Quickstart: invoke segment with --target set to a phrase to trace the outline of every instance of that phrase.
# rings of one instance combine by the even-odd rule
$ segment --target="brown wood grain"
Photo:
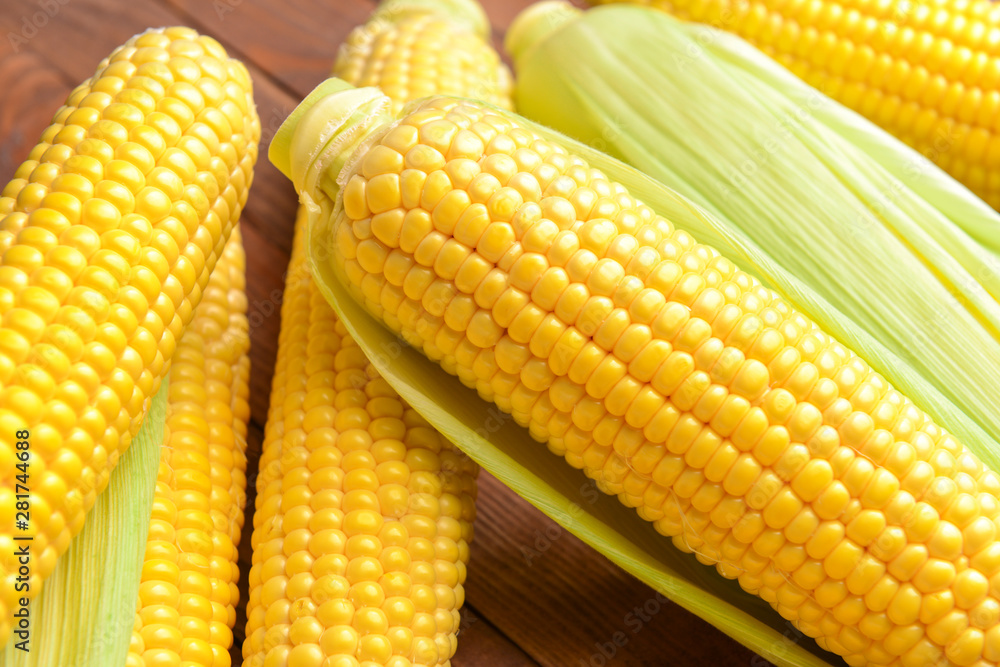
[[[59,0],[52,0],[60,8],[25,46],[24,50],[36,54],[74,85],[92,75],[98,62],[131,36],[152,27],[175,25],[189,25],[217,39],[238,58],[238,50],[230,41],[228,31],[210,29],[165,5],[152,0],[122,2],[114,0],[62,0],[66,3],[59,6]],[[295,207],[296,195],[285,179],[266,159],[266,151],[271,137],[283,118],[295,107],[298,97],[289,93],[285,86],[263,72],[254,61],[243,59],[253,79],[255,100],[262,125],[262,139],[251,199],[244,214],[244,222],[256,227],[272,243],[287,253],[291,247],[290,224],[283,214]],[[0,35],[6,35],[23,21],[15,12],[0,13]],[[212,0],[203,3],[211,8]],[[323,78],[321,74],[316,77],[316,83]],[[35,5],[23,3],[28,9]]]
[[[462,610],[462,619],[458,635],[459,649],[452,663],[454,667],[475,667],[488,665],[492,667],[536,667],[540,664],[534,660],[520,647],[494,626],[489,618],[478,610],[468,601]]]
[[[291,187],[266,159],[267,146],[274,131],[300,98],[326,76],[340,40],[373,9],[375,1],[249,0],[52,0],[58,11],[48,13],[28,38],[11,40],[43,6],[35,3],[0,1],[0,182],[8,181],[72,86],[91,75],[98,62],[131,35],[153,26],[185,24],[211,35],[246,63],[254,81],[256,102],[262,123],[261,156],[242,224],[248,260],[248,295],[252,345],[251,418],[248,440],[248,503],[240,552],[241,603],[246,604],[256,464],[260,453],[280,325],[281,292],[290,248],[296,198]],[[510,667],[531,666],[748,665],[754,655],[703,621],[672,604],[658,600],[654,592],[614,566],[491,477],[483,473],[459,650],[453,662],[456,667]],[[495,0],[483,2],[494,23],[494,41],[499,45],[504,29],[529,0]],[[233,665],[242,664],[241,648],[246,617],[241,604],[234,630]]]
[[[312,0],[283,0],[279,3],[271,0],[164,0],[203,30],[213,34],[223,34],[236,51],[235,55],[259,64],[263,70],[301,98],[328,75],[339,45],[351,30],[366,19],[376,4],[374,0],[353,0],[346,2],[316,2]]]
[[[702,620],[669,601],[604,558],[489,475],[481,473],[475,537],[466,594],[478,610],[544,667],[601,667],[605,664],[626,667],[661,664],[730,667],[749,664],[754,654]]]
[[[71,81],[18,41],[2,40],[0,44],[0,89],[3,93],[3,102],[0,106],[0,137],[4,138],[0,146],[0,172],[6,182],[30,151],[39,135],[51,121],[52,116],[65,99]]]

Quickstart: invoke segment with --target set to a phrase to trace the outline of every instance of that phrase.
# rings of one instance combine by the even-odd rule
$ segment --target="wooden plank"
[[[248,258],[253,258],[247,281],[248,319],[253,350],[250,385],[250,404],[255,423],[263,428],[269,405],[269,396],[274,369],[280,325],[280,310],[289,255],[274,244],[255,227],[244,222],[242,226],[244,245]]]
[[[488,665],[492,667],[537,667],[538,663],[533,660],[509,638],[503,634],[481,613],[468,603],[462,608],[462,618],[458,636],[458,649],[451,662],[453,667],[480,667]]]
[[[316,2],[312,0],[284,0],[280,3],[267,0],[164,0],[188,19],[189,24],[213,35],[221,35],[228,48],[231,44],[241,56],[258,64],[269,74],[302,97],[328,75],[338,47],[353,27],[363,22],[375,7],[374,0],[354,0],[347,2]]]
[[[62,74],[29,48],[26,42],[21,42],[21,30],[5,31],[6,39],[0,39],[0,89],[3,93],[3,102],[0,106],[0,178],[4,184],[10,180],[20,163],[24,161],[45,128],[50,124],[52,116],[68,95],[70,83]]]
[[[183,11],[202,30],[224,34],[238,50],[254,62],[263,63],[264,70],[286,84],[300,95],[305,95],[320,81],[328,75],[338,47],[353,27],[364,22],[377,3],[372,0],[358,0],[346,3],[315,3],[308,0],[294,0],[278,3],[268,0],[166,0],[170,5]],[[491,22],[494,47],[502,52],[503,33],[518,13],[531,4],[533,0],[507,0],[481,3],[487,8]]]
[[[602,557],[485,472],[479,478],[480,490],[470,572],[466,587],[468,601],[539,664],[548,667],[636,667],[662,664],[683,665],[744,666],[749,663],[757,667],[769,664],[715,628],[661,596]]]
[[[247,618],[246,607],[249,596],[248,575],[252,562],[251,540],[256,493],[257,464],[260,457],[260,446],[263,440],[263,427],[252,422],[248,426],[248,456],[246,502],[244,520],[238,552],[239,583],[239,602],[236,608],[236,620],[233,629],[234,641],[230,651],[232,665],[242,665],[242,646],[245,639]],[[251,368],[251,376],[255,372]]]

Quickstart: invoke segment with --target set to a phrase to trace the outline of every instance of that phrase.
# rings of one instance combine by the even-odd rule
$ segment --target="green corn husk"
[[[371,139],[392,126],[387,100],[372,89],[353,89],[335,78],[322,83],[291,115],[272,141],[269,157],[293,182],[309,215],[308,242],[311,270],[318,286],[369,358],[395,390],[433,425],[484,468],[574,534],[634,576],[776,664],[785,667],[845,664],[786,623],[768,604],[676,549],[649,524],[615,499],[601,494],[595,499],[584,473],[555,460],[547,449],[488,402],[467,399],[471,390],[392,334],[352,298],[340,265],[329,260],[328,245],[332,224],[341,206],[337,177]],[[989,447],[990,438],[968,416],[945,399],[906,359],[894,358],[872,332],[824,302],[814,289],[783,269],[742,234],[667,187],[619,161],[559,133],[505,111],[492,108],[543,138],[558,142],[679,227],[720,241],[716,247],[754,276],[770,275],[793,306],[817,305],[819,326],[846,332],[859,350],[880,355],[880,361],[893,360],[895,373],[912,388],[908,395],[920,406],[936,401],[953,421],[978,436],[963,443],[993,469],[999,458]]]
[[[446,15],[457,23],[465,23],[478,35],[487,41],[490,37],[491,29],[488,17],[482,7],[476,2],[470,2],[466,0],[380,0],[369,21],[375,21],[381,19],[394,21],[411,14],[423,14],[429,11],[442,15]]]
[[[16,648],[19,637],[15,634],[0,653],[0,667],[21,667],[120,666],[125,664],[132,635],[151,514],[166,418],[169,379],[164,379],[138,433],[112,473],[107,487],[98,497],[85,525],[60,560],[40,595],[29,603],[30,634],[26,652]]]
[[[527,9],[513,24],[506,40],[517,70],[516,103],[520,113],[608,152],[673,188],[712,212],[720,228],[689,228],[696,238],[723,251],[857,352],[906,395],[922,397],[921,407],[963,440],[997,452],[1000,425],[1000,215],[933,164],[862,117],[819,93],[740,38],[704,25],[682,22],[658,10],[622,5],[600,7],[583,12],[563,2],[544,2]],[[831,306],[874,338],[879,345],[857,338],[844,319],[825,316]],[[786,279],[794,275],[814,293],[802,292]],[[937,393],[918,386],[928,382]]]

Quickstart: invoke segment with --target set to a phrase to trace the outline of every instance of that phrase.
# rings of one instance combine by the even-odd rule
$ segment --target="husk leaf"
[[[125,664],[132,634],[165,425],[169,379],[164,379],[139,430],[110,477],[108,485],[98,497],[81,532],[75,537],[46,582],[41,594],[29,603],[30,633],[27,652],[15,648],[16,634],[0,653],[0,667],[120,667]]]
[[[776,290],[868,362],[997,470],[1000,429],[1000,215],[925,158],[857,114],[817,92],[742,39],[708,26],[681,22],[664,13],[646,8],[614,5],[582,12],[564,7],[531,21],[547,30],[511,30],[508,42],[516,47],[518,109],[523,114],[617,156],[711,211],[718,228],[688,228],[699,240],[715,246]],[[656,207],[648,192],[631,185],[632,192]],[[858,338],[858,327],[875,339]]]

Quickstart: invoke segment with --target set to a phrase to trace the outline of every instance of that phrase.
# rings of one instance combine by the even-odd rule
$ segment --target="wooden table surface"
[[[261,446],[278,338],[283,277],[289,256],[296,199],[291,186],[265,159],[267,142],[288,113],[327,74],[338,44],[375,6],[370,0],[0,0],[0,125],[0,183],[9,180],[72,87],[91,75],[99,61],[132,35],[152,26],[188,25],[219,40],[233,56],[245,61],[253,77],[263,136],[255,180],[242,220],[248,263],[248,287],[252,328],[251,421],[249,435],[248,506],[240,560],[241,603],[247,598],[255,470]],[[613,565],[485,473],[480,476],[479,515],[472,552],[456,667],[510,666],[581,667],[660,665],[762,666],[769,664],[702,620],[671,603],[659,604],[655,592]],[[529,0],[485,1],[498,49],[504,29]],[[246,615],[239,612],[232,664],[240,665]]]

